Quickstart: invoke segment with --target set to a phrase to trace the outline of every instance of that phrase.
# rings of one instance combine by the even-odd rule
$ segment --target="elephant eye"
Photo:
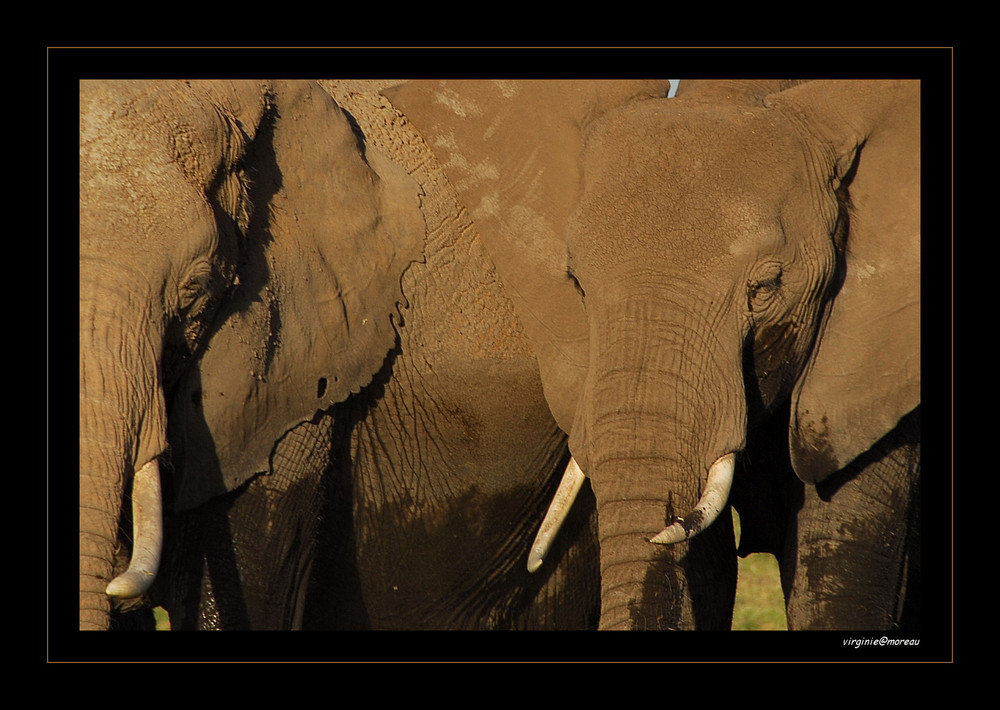
[[[772,265],[764,274],[747,280],[747,308],[750,313],[758,313],[764,310],[774,297],[780,290],[782,282],[782,268],[777,265]]]
[[[212,276],[212,265],[206,261],[200,261],[192,266],[180,287],[178,296],[179,310],[182,313],[192,314],[192,311],[197,312],[200,304],[209,293]]]
[[[190,360],[200,352],[222,292],[227,282],[224,273],[209,260],[199,260],[190,266],[176,293],[175,312],[168,329],[164,357],[164,377],[167,382],[174,382]]]
[[[581,298],[585,300],[586,294],[584,289],[575,275],[571,271],[567,271],[567,274]]]

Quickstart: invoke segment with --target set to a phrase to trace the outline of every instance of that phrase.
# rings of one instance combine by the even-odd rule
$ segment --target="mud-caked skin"
[[[905,417],[896,428],[848,466],[815,486],[803,485],[802,503],[790,523],[786,549],[779,555],[790,629],[897,629],[917,632],[920,628],[921,572],[920,535],[920,409]]]

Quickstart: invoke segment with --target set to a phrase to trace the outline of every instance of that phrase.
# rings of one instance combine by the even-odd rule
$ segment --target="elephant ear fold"
[[[355,135],[345,114],[319,86],[310,82],[276,82],[274,89],[274,125],[260,128],[246,159],[252,182],[250,200],[253,206],[237,287],[197,367],[183,383],[172,418],[175,465],[180,455],[183,475],[177,506],[188,507],[239,485],[257,472],[269,472],[272,449],[286,432],[367,385],[397,342],[393,319],[404,302],[400,277],[412,262],[422,258],[425,231],[417,182]]]
[[[848,195],[848,231],[845,248],[843,282],[835,296],[817,340],[812,359],[794,391],[790,439],[791,460],[798,475],[805,482],[819,482],[852,461],[895,427],[901,418],[920,404],[920,119],[918,82],[816,82],[789,90],[804,115],[818,111],[820,129],[834,147],[837,175]]]

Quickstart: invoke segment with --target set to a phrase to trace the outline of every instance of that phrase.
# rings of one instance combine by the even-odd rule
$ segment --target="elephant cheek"
[[[786,400],[791,393],[804,358],[801,353],[799,328],[793,323],[783,323],[764,327],[751,334],[752,344],[744,349],[750,356],[746,368],[747,396],[750,401],[759,400],[766,411],[770,411],[775,405]]]

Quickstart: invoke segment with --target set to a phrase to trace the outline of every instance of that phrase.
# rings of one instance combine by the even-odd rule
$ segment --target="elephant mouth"
[[[648,541],[657,544],[672,544],[690,539],[711,525],[726,505],[733,480],[735,464],[735,454],[731,452],[720,457],[710,466],[702,494],[698,502],[690,512],[675,521]],[[584,480],[585,475],[575,460],[571,458],[532,545],[527,564],[528,571],[533,573],[540,568],[570,510]]]
[[[120,599],[130,599],[140,597],[149,590],[155,580],[162,554],[163,540],[162,499],[159,464],[155,457],[136,472],[133,480],[132,493],[133,528],[133,547],[131,560],[128,569],[110,582],[106,588],[106,595]]]

